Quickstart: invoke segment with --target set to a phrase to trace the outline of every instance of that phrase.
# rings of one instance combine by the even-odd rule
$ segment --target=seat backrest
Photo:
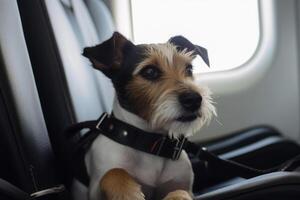
[[[64,135],[64,131],[68,125],[76,122],[98,118],[102,112],[111,110],[114,93],[110,81],[99,72],[93,69],[87,59],[81,56],[83,47],[97,44],[111,36],[114,29],[109,11],[101,1],[95,0],[80,1],[78,0],[32,0],[31,4],[23,3],[21,13],[25,36],[30,58],[46,124],[54,151],[59,160],[60,168],[64,169],[66,175],[68,175],[69,169],[73,167],[70,146],[72,146]],[[71,180],[72,176],[67,176],[67,181]],[[98,16],[101,20],[97,20]]]
[[[95,45],[108,38],[114,30],[111,17],[108,10],[101,1],[89,0],[86,3],[81,0],[46,0],[45,3],[59,53],[63,66],[63,70],[66,80],[67,89],[70,95],[71,105],[74,111],[75,117],[77,121],[87,120],[96,118],[104,111],[110,111],[112,106],[113,92],[110,81],[99,72],[93,69],[85,58],[81,56],[82,50],[85,46],[90,46]]]

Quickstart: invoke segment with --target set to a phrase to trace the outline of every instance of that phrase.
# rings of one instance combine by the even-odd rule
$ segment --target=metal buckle
[[[206,147],[203,147],[199,148],[199,149],[195,156],[197,156],[195,157],[202,159],[200,157],[202,153],[203,155],[203,152],[207,152],[207,148]]]
[[[100,117],[98,121],[98,123],[97,123],[95,128],[98,130],[100,130],[100,127],[105,118],[107,118],[109,116],[108,113],[104,112]]]
[[[195,157],[199,159],[204,163],[204,166],[207,170],[208,168],[208,163],[209,165],[208,161],[201,158],[200,158],[201,154],[202,156],[204,152],[207,152],[207,148],[206,147],[203,147],[199,148],[199,149],[195,156],[197,156]]]
[[[181,140],[179,138],[176,142],[176,146],[174,148],[173,157],[172,155],[172,160],[178,160],[181,154],[183,147],[184,144],[186,140],[187,139],[183,137]]]
[[[29,196],[34,199],[37,198],[38,198],[48,195],[57,194],[65,192],[65,186],[63,185],[59,185],[51,188],[46,189],[36,192],[33,193]]]

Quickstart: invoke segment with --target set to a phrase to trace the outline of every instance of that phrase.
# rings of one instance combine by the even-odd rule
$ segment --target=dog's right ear
[[[117,32],[114,32],[111,38],[96,46],[84,48],[83,52],[83,56],[87,57],[92,63],[94,68],[99,70],[103,72],[107,77],[112,78],[112,77],[118,70],[119,69],[124,57],[124,49],[127,48],[134,46],[135,45],[128,40],[124,37],[124,36]]]

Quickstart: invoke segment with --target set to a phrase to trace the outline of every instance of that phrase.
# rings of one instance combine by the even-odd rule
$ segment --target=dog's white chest
[[[102,135],[100,135],[95,140],[85,158],[87,169],[91,180],[90,185],[90,190],[93,194],[93,187],[97,187],[103,175],[109,170],[115,168],[122,168],[124,169],[142,184],[147,186],[156,187],[166,182],[173,180],[176,182],[183,182],[191,184],[193,175],[190,163],[185,153],[182,154],[179,160],[175,161],[170,160],[138,151],[126,146],[121,145]]]
[[[162,159],[158,157],[147,154],[141,152],[115,142],[108,138],[104,136],[100,135],[94,142],[91,148],[86,157],[86,162],[89,174],[92,177],[96,177],[100,178],[109,170],[113,168],[121,168],[126,169],[127,172],[137,179],[145,184],[155,186],[162,171],[164,163]]]

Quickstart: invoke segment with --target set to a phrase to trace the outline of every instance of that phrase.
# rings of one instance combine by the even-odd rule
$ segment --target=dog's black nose
[[[195,111],[199,109],[201,105],[202,99],[201,95],[199,93],[193,92],[184,92],[179,95],[179,101],[183,108],[188,111]]]

